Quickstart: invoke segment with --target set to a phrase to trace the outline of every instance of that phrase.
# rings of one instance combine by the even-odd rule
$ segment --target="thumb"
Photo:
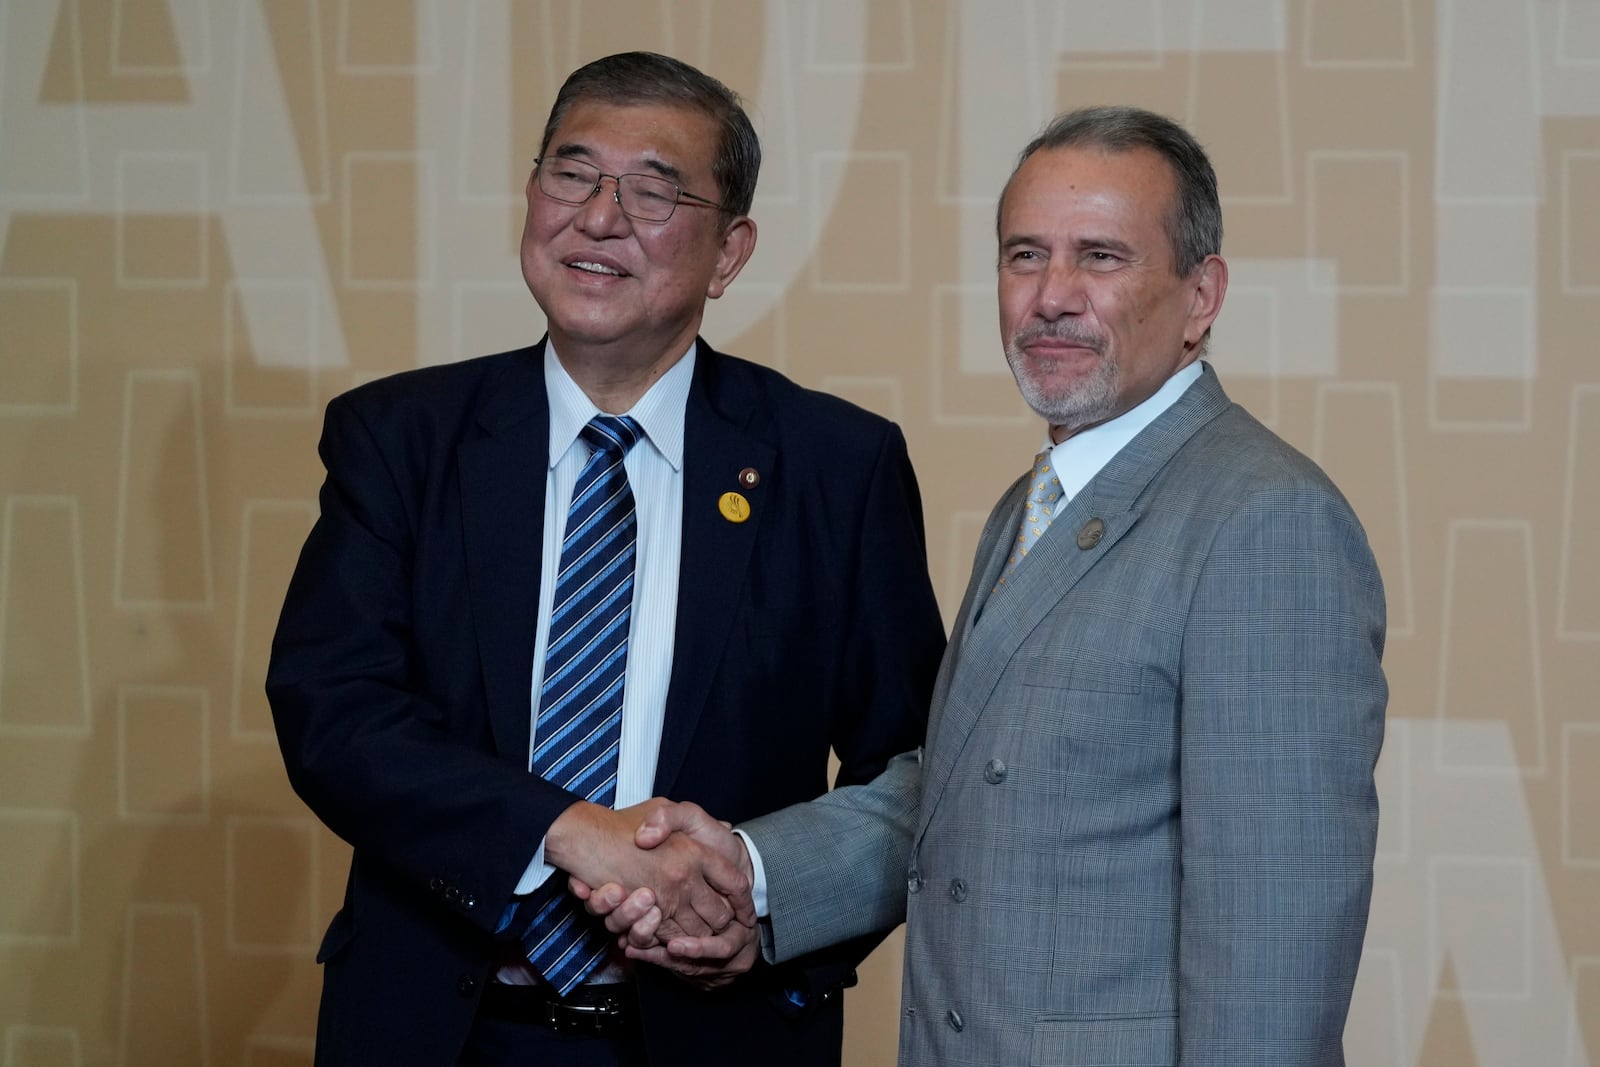
[[[672,809],[664,806],[654,809],[649,812],[636,830],[634,840],[636,846],[642,849],[651,849],[657,847],[671,835],[675,828],[669,814]]]
[[[666,802],[650,808],[636,831],[634,844],[643,849],[654,848],[663,842],[674,832],[680,831],[697,837],[708,829],[719,825],[702,808],[691,802]]]

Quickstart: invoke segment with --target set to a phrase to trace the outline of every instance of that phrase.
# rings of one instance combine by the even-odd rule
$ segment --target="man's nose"
[[[620,183],[614,176],[602,175],[598,180],[596,191],[577,209],[580,228],[589,233],[604,233],[625,228],[627,216],[622,210],[620,200]]]
[[[1042,317],[1049,319],[1082,313],[1087,307],[1083,272],[1075,262],[1052,259],[1041,277],[1037,305]]]

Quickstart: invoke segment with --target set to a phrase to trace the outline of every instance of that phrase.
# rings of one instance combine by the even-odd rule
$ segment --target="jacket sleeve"
[[[1371,893],[1378,813],[1373,774],[1382,738],[1387,689],[1380,662],[1385,633],[1381,581],[1364,534],[1343,499],[1321,484],[1265,490],[1248,498],[1220,529],[1203,566],[1183,641],[1181,720],[1181,893],[1179,997],[1180,1058],[1185,1065],[1342,1065],[1342,1034],[1361,950]]]
[[[425,476],[410,458],[418,446],[392,431],[384,448],[356,403],[344,396],[330,403],[319,450],[328,473],[320,494],[320,515],[300,555],[273,642],[266,687],[291,785],[318,817],[363,857],[467,921],[491,933],[548,825],[574,798],[492,754],[481,696],[430,684],[413,640],[420,597],[414,589]],[[477,656],[470,633],[442,653],[471,665]]]
[[[883,773],[869,783],[840,787],[813,802],[793,806],[740,825],[761,850],[767,878],[769,921],[762,924],[763,956],[770,962],[781,963],[850,939],[887,931],[904,920],[906,909],[906,874],[911,836],[915,826],[921,782],[920,749],[897,756]]]

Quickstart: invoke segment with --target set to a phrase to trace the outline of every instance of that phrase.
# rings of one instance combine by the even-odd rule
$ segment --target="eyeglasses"
[[[731,210],[720,203],[686,192],[665,178],[639,173],[608,175],[591,163],[580,159],[564,157],[540,157],[535,160],[538,186],[544,194],[560,202],[577,205],[585,203],[599,191],[602,179],[609,177],[616,183],[614,194],[617,204],[626,215],[643,221],[664,222],[671,218],[680,200],[706,205],[722,211]]]

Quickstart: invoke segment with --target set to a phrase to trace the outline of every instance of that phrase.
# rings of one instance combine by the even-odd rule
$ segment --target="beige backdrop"
[[[1600,371],[1600,0],[105,0],[0,1],[0,1065],[309,1065],[320,931],[340,899],[347,854],[286,788],[261,687],[270,631],[321,477],[313,449],[327,398],[374,375],[528,343],[542,327],[515,265],[521,189],[551,95],[566,71],[592,56],[636,46],[670,51],[714,72],[748,96],[767,149],[756,258],[706,323],[712,341],[900,420],[923,480],[935,583],[952,618],[986,509],[1031,457],[1041,429],[1019,401],[995,340],[992,204],[1015,150],[1057,109],[1088,102],[1138,102],[1185,120],[1211,148],[1222,176],[1233,281],[1213,358],[1231,393],[1331,470],[1368,524],[1389,587],[1391,720],[1379,773],[1384,807],[1374,909],[1346,1042],[1353,1065],[1585,1065],[1600,1057],[1600,570]],[[850,1003],[849,1063],[893,1062],[899,939],[870,960]]]

